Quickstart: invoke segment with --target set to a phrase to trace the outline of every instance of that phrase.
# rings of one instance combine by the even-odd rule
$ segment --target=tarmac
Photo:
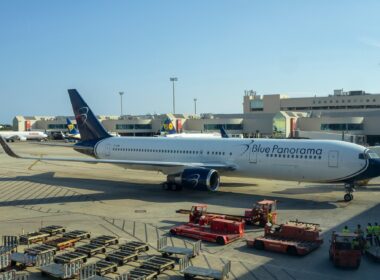
[[[81,229],[90,231],[93,236],[105,234],[118,236],[122,240],[136,240],[149,243],[151,247],[148,254],[156,254],[157,239],[162,235],[166,235],[171,227],[187,221],[188,217],[174,211],[178,209],[190,209],[193,204],[202,203],[209,205],[209,211],[236,214],[242,214],[257,201],[265,198],[278,200],[279,223],[294,219],[321,224],[324,243],[319,249],[304,257],[295,257],[277,253],[257,250],[247,247],[243,239],[224,246],[207,243],[202,244],[202,254],[193,260],[193,264],[204,267],[221,268],[226,262],[231,261],[232,269],[229,279],[374,279],[380,271],[380,264],[363,257],[359,270],[336,269],[329,260],[328,255],[329,242],[332,230],[340,231],[346,224],[353,229],[358,223],[365,227],[368,222],[380,222],[380,179],[374,179],[365,187],[361,187],[354,195],[354,201],[347,203],[343,201],[344,189],[342,185],[335,185],[291,182],[241,178],[222,177],[220,191],[211,193],[186,189],[180,192],[162,190],[160,183],[165,180],[165,176],[156,172],[128,170],[114,165],[59,162],[40,162],[10,158],[1,149],[0,157],[0,235],[16,235],[37,230],[42,225],[58,224],[71,229]],[[17,142],[10,145],[16,152],[25,155],[85,157],[68,147],[59,147],[33,142]],[[181,274],[176,270],[162,273],[158,279],[182,279]],[[262,235],[263,229],[248,226],[245,236],[252,237]],[[184,238],[170,237],[170,243],[180,246],[188,246]],[[40,274],[31,269],[31,279],[41,279]],[[133,266],[126,266],[126,271]]]

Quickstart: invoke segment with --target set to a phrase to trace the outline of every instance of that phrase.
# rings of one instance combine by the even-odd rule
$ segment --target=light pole
[[[120,110],[120,116],[124,115],[123,114],[123,98],[124,92],[119,92],[120,98],[120,108],[121,112]]]
[[[197,113],[197,98],[194,98],[194,110],[196,116]]]
[[[175,114],[175,82],[179,80],[178,79],[177,77],[170,77],[170,81],[172,82],[173,98],[173,114]]]

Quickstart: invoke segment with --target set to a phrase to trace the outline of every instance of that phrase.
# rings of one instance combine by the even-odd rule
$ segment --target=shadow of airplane
[[[303,199],[278,197],[268,193],[267,196],[234,192],[229,187],[228,182],[223,185],[227,188],[222,188],[217,192],[198,191],[190,189],[184,189],[180,192],[172,191],[164,191],[159,184],[132,182],[124,182],[100,179],[61,177],[54,177],[54,171],[40,174],[28,176],[18,176],[14,177],[0,178],[0,182],[9,182],[20,181],[31,182],[40,184],[53,185],[57,187],[75,189],[79,190],[84,189],[89,190],[96,193],[82,194],[78,193],[74,197],[60,196],[41,198],[30,198],[17,200],[5,201],[0,202],[0,206],[36,205],[41,204],[47,204],[72,202],[74,198],[76,202],[93,200],[94,201],[108,201],[124,199],[132,199],[156,203],[170,203],[179,202],[200,203],[230,207],[235,208],[251,207],[253,203],[259,200],[266,199],[279,200],[281,209],[332,209],[338,207],[333,203],[326,201],[321,202]]]
[[[273,193],[279,194],[292,195],[309,194],[322,193],[341,192],[345,191],[343,185],[312,185],[310,186],[306,186],[302,188],[288,188],[284,190],[278,191],[274,191]],[[380,187],[373,187],[376,186],[380,186],[376,184],[372,184],[370,185],[357,187],[357,190],[361,192],[362,191],[367,192],[376,191],[380,191]]]

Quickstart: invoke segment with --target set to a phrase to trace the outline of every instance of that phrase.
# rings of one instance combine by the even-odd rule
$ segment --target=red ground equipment
[[[323,243],[323,239],[319,235],[320,230],[318,224],[295,221],[290,221],[281,225],[266,224],[264,236],[253,239],[247,239],[247,246],[261,250],[265,249],[266,250],[290,254],[291,255],[305,255],[316,249]]]
[[[359,243],[359,239],[357,234],[349,233],[341,233],[333,232],[329,252],[329,257],[330,259],[336,267],[352,268],[356,269],[359,268],[361,261],[361,251]]]
[[[190,223],[174,227],[169,231],[173,235],[179,235],[188,237],[199,240],[211,242],[215,242],[221,245],[227,244],[244,236],[244,222],[230,220],[217,218],[209,219],[207,224],[199,225],[201,224]]]
[[[258,202],[254,205],[252,209],[246,210],[244,216],[238,215],[234,215],[222,213],[208,212],[207,209],[207,205],[201,204],[192,206],[191,210],[184,209],[180,209],[175,212],[189,215],[189,223],[199,224],[202,225],[206,225],[215,218],[225,219],[237,221],[243,221],[249,224],[257,224],[264,227],[267,222],[274,224],[276,224],[277,220],[277,201],[269,200],[263,200]]]

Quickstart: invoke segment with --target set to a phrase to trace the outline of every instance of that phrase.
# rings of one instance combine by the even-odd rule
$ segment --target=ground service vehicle
[[[223,245],[227,244],[240,238],[244,236],[244,222],[235,221],[229,220],[224,219],[214,218],[206,225],[202,225],[190,223],[174,227],[169,231],[173,235],[179,235],[204,241],[213,242]]]
[[[265,228],[265,235],[254,239],[247,239],[247,246],[262,250],[268,250],[278,252],[287,253],[291,255],[305,255],[316,249],[323,243],[323,239],[319,235],[320,230],[318,224],[295,221],[291,221],[280,225],[275,225],[267,224]]]
[[[351,233],[341,233],[333,232],[329,252],[329,257],[330,259],[336,267],[351,268],[357,269],[360,265],[361,261],[361,251],[357,234]]]
[[[200,224],[208,224],[208,222],[214,218],[218,218],[239,221],[244,221],[248,224],[257,224],[260,226],[264,227],[267,222],[271,222],[272,224],[276,224],[277,220],[277,200],[263,200],[257,202],[251,209],[245,210],[244,215],[234,215],[222,213],[208,212],[207,205],[203,204],[196,205],[192,206],[191,210],[184,209],[180,209],[176,211],[176,213],[189,214],[189,223]]]

